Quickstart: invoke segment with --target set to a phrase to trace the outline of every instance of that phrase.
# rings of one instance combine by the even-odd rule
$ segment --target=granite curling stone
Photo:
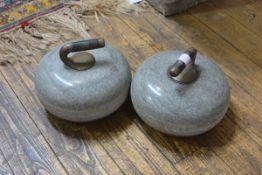
[[[211,129],[219,123],[225,115],[229,105],[230,93],[228,82],[224,74],[217,65],[202,55],[198,54],[194,48],[190,48],[184,52],[178,51],[170,51],[161,53],[152,57],[144,62],[138,69],[133,79],[131,87],[131,97],[135,110],[144,122],[157,130],[167,134],[178,136],[192,136],[201,134]]]
[[[38,96],[47,111],[60,118],[71,121],[78,122],[83,122],[95,120],[105,117],[117,110],[124,102],[129,93],[131,81],[131,73],[129,65],[125,58],[115,49],[109,44],[105,44],[104,39],[93,39],[89,40],[86,40],[67,43],[54,49],[47,53],[41,61],[36,71],[35,80],[35,85]]]

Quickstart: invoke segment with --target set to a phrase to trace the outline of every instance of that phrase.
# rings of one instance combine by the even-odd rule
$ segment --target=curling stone
[[[105,117],[117,110],[124,102],[128,95],[131,81],[131,71],[128,63],[121,53],[115,49],[109,44],[105,44],[104,39],[92,39],[88,40],[85,40],[73,42],[69,42],[50,51],[41,60],[36,72],[35,79],[35,85],[38,96],[46,110],[58,117],[67,120],[77,122],[83,122],[95,120]]]
[[[228,82],[224,74],[218,66],[209,59],[200,54],[192,47],[184,52],[178,51],[170,51],[161,53],[152,57],[147,60],[138,68],[131,85],[131,97],[135,110],[144,122],[157,130],[167,134],[178,136],[192,136],[201,134],[211,129],[219,123],[225,115],[229,105],[230,93]]]

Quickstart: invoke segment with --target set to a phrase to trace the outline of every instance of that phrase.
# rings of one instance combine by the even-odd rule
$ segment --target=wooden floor
[[[189,138],[178,138],[164,135],[150,128],[138,118],[131,104],[130,99],[116,112],[107,118],[93,123],[77,124],[63,121],[48,115],[36,96],[33,81],[36,64],[26,65],[18,64],[14,66],[0,66],[0,174],[15,174],[19,175],[40,174],[69,174],[73,175],[84,174],[144,174],[149,175],[172,174],[262,174],[262,9],[262,0],[210,0],[184,13],[170,18],[165,18],[156,12],[150,11],[138,17],[133,17],[125,15],[110,17],[99,22],[89,19],[85,21],[90,27],[91,35],[103,37],[122,52],[128,59],[133,71],[148,57],[165,50],[184,49],[190,46],[194,46],[202,53],[212,58],[225,72],[230,83],[231,91],[231,100],[230,107],[223,121],[211,131],[200,136]]]

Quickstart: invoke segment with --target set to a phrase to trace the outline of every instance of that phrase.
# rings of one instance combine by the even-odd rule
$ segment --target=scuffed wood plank
[[[193,154],[193,155],[177,163],[176,166],[181,173],[182,174],[193,174],[191,175],[198,174],[214,174],[227,175],[236,174],[227,166],[221,166],[221,164],[224,164],[223,160],[219,159],[214,153],[207,149],[201,149]]]
[[[213,0],[208,1],[213,4],[218,14],[221,11],[225,12],[237,21],[239,22],[239,25],[242,25],[255,34],[260,37],[262,37],[262,12],[261,14],[262,1],[258,0],[252,0],[248,1],[244,0],[232,0],[234,1],[222,0],[219,1]]]
[[[1,150],[0,153],[0,174],[3,175],[13,175],[12,169],[11,168],[8,163],[4,157],[3,153],[2,152]]]
[[[67,174],[62,166],[53,153],[48,144],[42,136],[37,128],[11,90],[9,86],[1,74],[0,76],[0,104],[1,102],[0,111],[0,148],[8,162],[14,173],[19,175],[24,174],[36,174],[40,173],[51,174]]]
[[[119,148],[123,150],[123,151],[127,156],[140,170],[144,174],[178,174],[175,168],[173,167],[171,162],[167,161],[163,155],[147,137],[147,135],[145,135],[138,129],[136,125],[135,125],[125,117],[125,119],[118,120],[114,122],[107,122],[104,126],[108,132],[114,128],[118,133],[120,132],[123,134],[115,136],[112,132],[111,136],[114,141]],[[129,126],[125,128],[121,127],[115,128],[115,124],[119,124],[119,126],[128,125],[125,123],[129,123]],[[126,116],[126,114],[124,115],[121,111],[120,116]],[[129,144],[124,143],[127,140]]]
[[[262,48],[260,47],[262,44],[262,38],[256,35],[245,27],[241,25],[235,20],[220,8],[219,13],[216,10],[216,6],[212,5],[212,4],[208,2],[201,5],[201,10],[200,7],[188,11],[202,23],[207,26],[219,36],[224,39],[224,40],[235,48],[247,58],[249,59],[261,68],[262,68]]]
[[[207,144],[218,157],[226,163],[231,170],[237,174],[261,174],[262,170],[262,159],[261,144],[259,144],[255,141],[244,131],[238,126],[238,121],[235,116],[231,114],[230,109],[224,119],[218,126],[208,133],[204,134],[201,139]]]
[[[256,142],[260,145],[262,145],[262,138],[261,134],[262,130],[262,124],[261,126],[262,120],[262,107],[261,109],[262,104],[255,100],[254,99],[249,93],[245,91],[232,79],[230,79],[231,93],[231,103],[230,110],[228,113],[230,118],[231,116],[232,120],[235,120],[239,122],[235,123],[244,131],[247,132],[250,137]]]

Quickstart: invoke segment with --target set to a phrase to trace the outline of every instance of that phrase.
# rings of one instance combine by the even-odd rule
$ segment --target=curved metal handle
[[[64,63],[65,64],[70,67],[77,70],[84,70],[90,68],[95,63],[95,59],[94,56],[90,53],[85,52],[85,53],[80,54],[76,54],[72,57],[68,57],[68,55],[72,52],[78,52],[95,49],[101,48],[105,46],[105,42],[104,39],[100,38],[96,39],[93,39],[80,41],[68,43],[61,47],[59,54],[61,59]]]
[[[175,64],[170,67],[169,70],[169,75],[175,80],[180,83],[189,83],[193,81],[197,78],[198,74],[198,73],[195,67],[195,61],[197,53],[197,50],[194,48],[189,48],[183,53],[175,63]]]

